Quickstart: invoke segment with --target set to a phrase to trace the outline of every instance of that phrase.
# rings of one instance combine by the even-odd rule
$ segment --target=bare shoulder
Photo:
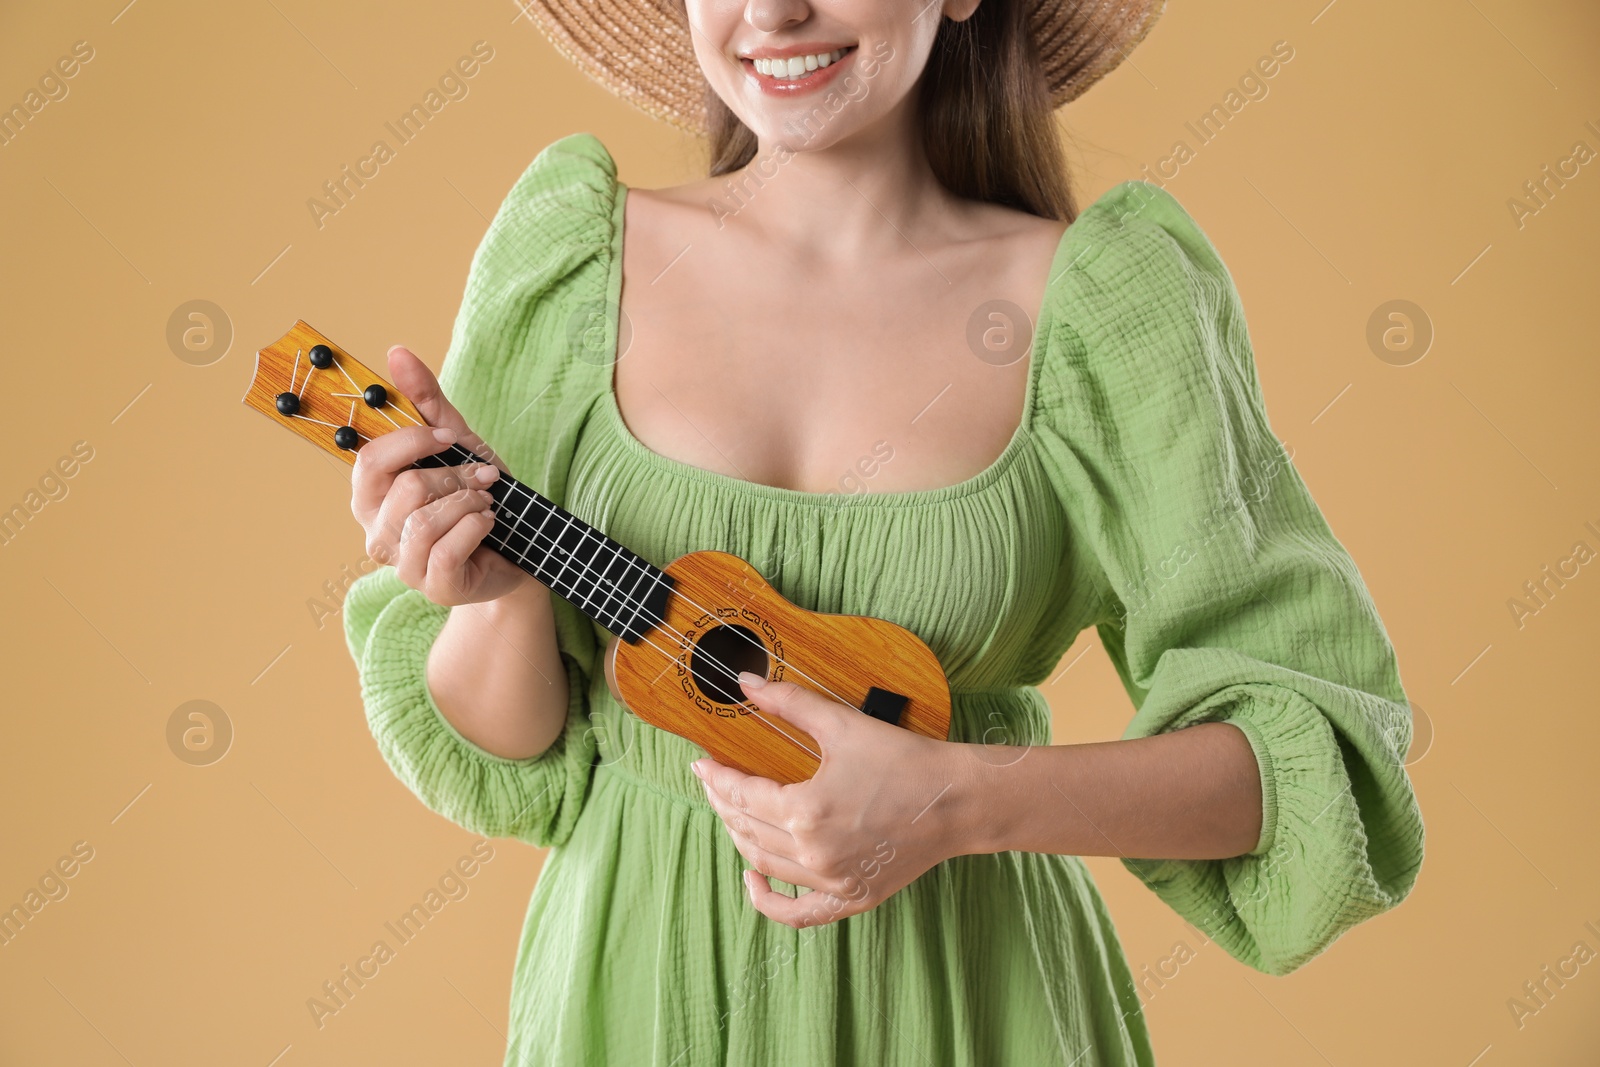
[[[708,179],[677,186],[651,189],[629,187],[625,206],[626,238],[637,250],[654,253],[671,245],[675,251],[702,233],[716,228],[717,216],[714,206],[721,179]]]
[[[1047,261],[1061,241],[1069,225],[1065,222],[1046,218],[1009,206],[984,202],[968,202],[966,229],[969,235],[966,241],[976,259],[991,261],[996,267],[1018,263],[1035,263],[1042,258]]]

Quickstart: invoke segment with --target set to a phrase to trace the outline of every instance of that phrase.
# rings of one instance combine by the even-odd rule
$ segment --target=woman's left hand
[[[772,682],[742,673],[742,692],[764,713],[775,715],[802,729],[820,744],[820,769],[807,781],[788,785],[746,774],[705,757],[691,765],[741,854],[754,868],[743,873],[751,902],[763,915],[796,928],[818,925],[872,909],[940,861],[967,852],[953,795],[962,746],[935,740],[883,722],[791,682]],[[771,888],[770,876],[812,890],[791,898]]]

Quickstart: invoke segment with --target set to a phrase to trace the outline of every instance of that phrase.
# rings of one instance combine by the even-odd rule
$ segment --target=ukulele
[[[783,598],[744,559],[718,550],[695,551],[658,568],[504,472],[490,487],[494,527],[482,541],[618,638],[604,666],[613,693],[639,719],[692,741],[720,763],[786,784],[808,780],[820,766],[821,748],[809,734],[747,701],[736,680],[740,670],[776,681],[790,681],[886,722],[936,739],[948,739],[951,706],[947,682],[936,656],[917,635],[886,619],[806,611]],[[305,322],[301,321],[259,354],[244,402],[351,465],[362,443],[392,430],[427,424],[413,403]],[[487,462],[456,443],[412,466],[434,468]]]

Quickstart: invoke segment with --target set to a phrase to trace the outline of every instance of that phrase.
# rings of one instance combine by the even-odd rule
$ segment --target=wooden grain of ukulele
[[[820,765],[820,747],[810,735],[746,701],[736,681],[739,670],[791,681],[889,723],[941,740],[949,737],[950,695],[941,666],[929,647],[911,631],[884,619],[807,611],[780,596],[747,561],[723,551],[696,551],[658,568],[502,471],[490,488],[494,527],[483,541],[618,638],[605,666],[609,686],[628,709],[646,722],[690,740],[725,765],[788,784],[810,779]],[[286,335],[258,353],[254,376],[242,401],[351,465],[362,442],[403,427],[427,424],[415,406],[377,375],[301,320]],[[486,462],[457,443],[413,465],[422,469]]]

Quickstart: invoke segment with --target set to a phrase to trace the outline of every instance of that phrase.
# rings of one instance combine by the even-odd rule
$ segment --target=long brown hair
[[[1027,28],[1027,8],[1023,0],[982,0],[974,14],[960,23],[943,17],[917,91],[923,147],[935,175],[954,195],[1000,204],[1054,220],[1072,222],[1078,214],[1044,73]],[[711,177],[727,174],[750,163],[758,147],[757,138],[708,85],[706,93]]]

